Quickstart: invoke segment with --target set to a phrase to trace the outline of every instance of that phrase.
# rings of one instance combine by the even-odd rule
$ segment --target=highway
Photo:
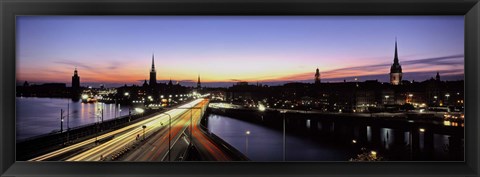
[[[168,124],[165,124],[165,128],[155,133],[147,139],[147,141],[133,151],[127,154],[119,160],[124,161],[169,161],[168,155],[169,135],[169,129]],[[183,110],[181,115],[178,115],[176,119],[172,120],[171,129],[171,140],[170,144],[173,147],[181,137],[185,135],[184,133],[190,133],[185,131],[189,127],[190,123],[191,116],[200,117],[202,113],[200,109],[194,109],[196,108],[200,108],[207,104],[207,101],[203,101],[195,106],[182,106],[177,109]],[[174,157],[171,158],[173,161]]]
[[[201,118],[202,117],[198,116],[193,119],[194,124],[193,129],[193,143],[196,147],[201,155],[204,161],[232,161],[233,159],[230,155],[221,148],[217,146],[217,144],[202,131],[200,122]]]
[[[67,156],[65,160],[68,161],[98,161],[107,159],[112,155],[119,152],[124,148],[137,142],[139,138],[143,138],[143,131],[147,135],[152,134],[167,126],[169,122],[169,117],[167,114],[171,115],[172,123],[177,121],[178,117],[188,111],[187,109],[173,109],[161,114],[157,115],[116,130],[100,135],[96,138],[91,138],[86,140],[54,151],[29,160],[30,161],[46,161],[60,157]],[[186,108],[192,107],[203,101],[202,99],[197,99],[187,104],[180,106]],[[97,139],[101,141],[103,139],[110,139],[102,143],[95,145]],[[146,125],[145,129],[141,128]],[[181,123],[185,123],[183,120]]]
[[[202,115],[202,108],[205,108],[209,101],[204,100],[192,108],[187,108],[188,110],[178,117],[175,122],[172,122],[172,132],[171,137],[172,154],[170,158],[168,155],[168,128],[164,129],[157,133],[147,140],[144,144],[125,156],[121,161],[168,161],[177,159],[179,152],[174,153],[174,146],[177,145],[177,142],[185,140],[183,143],[185,144],[189,142],[190,130],[190,119],[193,119],[193,142],[201,156],[202,160],[211,161],[229,161],[233,159],[221,148],[206,135],[200,128],[200,122]],[[180,109],[186,109],[183,105]]]

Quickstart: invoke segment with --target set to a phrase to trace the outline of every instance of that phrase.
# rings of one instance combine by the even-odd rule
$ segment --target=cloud
[[[245,80],[234,79],[230,79],[231,82],[243,82]]]
[[[94,70],[94,68],[89,65],[86,65],[82,63],[73,61],[63,60],[61,61],[57,61],[53,62],[55,63],[71,66],[75,67],[79,67],[91,70]]]
[[[191,80],[179,80],[179,82],[195,82],[197,81]]]
[[[424,73],[428,73],[439,70],[434,67],[445,66],[451,67],[454,66],[463,66],[464,64],[463,58],[464,56],[462,53],[457,55],[452,55],[439,57],[418,59],[403,61],[399,61],[405,73],[418,73],[416,74]],[[331,70],[323,71],[321,73],[321,79],[330,79],[347,78],[354,77],[377,76],[384,76],[387,71],[387,74],[392,63],[384,63],[382,64],[366,65],[341,68]],[[276,81],[285,80],[289,81],[300,80],[312,80],[314,76],[314,71],[310,72],[302,73],[279,77],[274,79],[264,80],[265,82],[272,81]],[[442,73],[447,75],[452,72],[457,74],[459,73],[463,74],[463,69],[457,69],[454,68],[446,70],[441,70]],[[408,72],[408,68],[416,68],[416,66],[426,71],[414,72]]]
[[[415,64],[434,65],[434,66],[439,65],[461,64],[465,64],[463,60],[456,60],[452,61],[453,59],[457,59],[464,58],[464,55],[462,54],[457,54],[459,55],[454,55],[439,57],[432,58],[420,59],[405,61],[404,64],[411,65]]]

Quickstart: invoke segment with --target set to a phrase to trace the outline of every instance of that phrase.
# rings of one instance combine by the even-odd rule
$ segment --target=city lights
[[[208,160],[213,161],[416,161],[464,161],[465,145],[465,107],[464,78],[464,17],[430,16],[420,18],[361,16],[349,21],[346,16],[333,17],[281,17],[221,17],[185,17],[181,16],[137,17],[102,17],[97,20],[82,17],[56,22],[56,16],[44,16],[18,23],[20,39],[16,93],[17,144],[16,159],[24,161],[153,161],[159,162]],[[41,18],[51,19],[26,25]]]
[[[144,113],[145,110],[141,108],[135,108],[135,111],[138,113]]]
[[[260,104],[258,108],[260,111],[265,111],[266,109],[264,105]]]

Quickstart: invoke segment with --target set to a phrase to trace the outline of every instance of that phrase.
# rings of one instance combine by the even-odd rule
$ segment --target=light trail
[[[95,138],[91,138],[86,140],[66,147],[43,155],[37,157],[29,160],[30,161],[44,161],[64,154],[88,145],[95,143],[96,139],[100,140],[106,138],[111,137],[115,137],[108,141],[93,148],[88,150],[66,160],[69,161],[81,161],[100,160],[100,155],[107,156],[112,153],[126,145],[134,140],[139,132],[143,133],[141,126],[146,125],[145,133],[150,133],[157,130],[157,129],[161,128],[161,123],[167,126],[169,119],[165,114],[161,114],[152,117],[127,126],[111,132],[106,133]],[[174,109],[166,112],[172,116],[172,121],[178,116],[189,110],[181,109]],[[198,99],[186,104],[179,107],[191,107],[197,104],[204,99]]]

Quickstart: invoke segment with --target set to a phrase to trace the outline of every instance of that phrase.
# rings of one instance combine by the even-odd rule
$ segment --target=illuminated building
[[[393,85],[398,85],[401,83],[402,79],[402,69],[400,64],[399,63],[397,48],[397,41],[395,41],[395,47],[394,62],[391,67],[390,72],[390,83]]]

